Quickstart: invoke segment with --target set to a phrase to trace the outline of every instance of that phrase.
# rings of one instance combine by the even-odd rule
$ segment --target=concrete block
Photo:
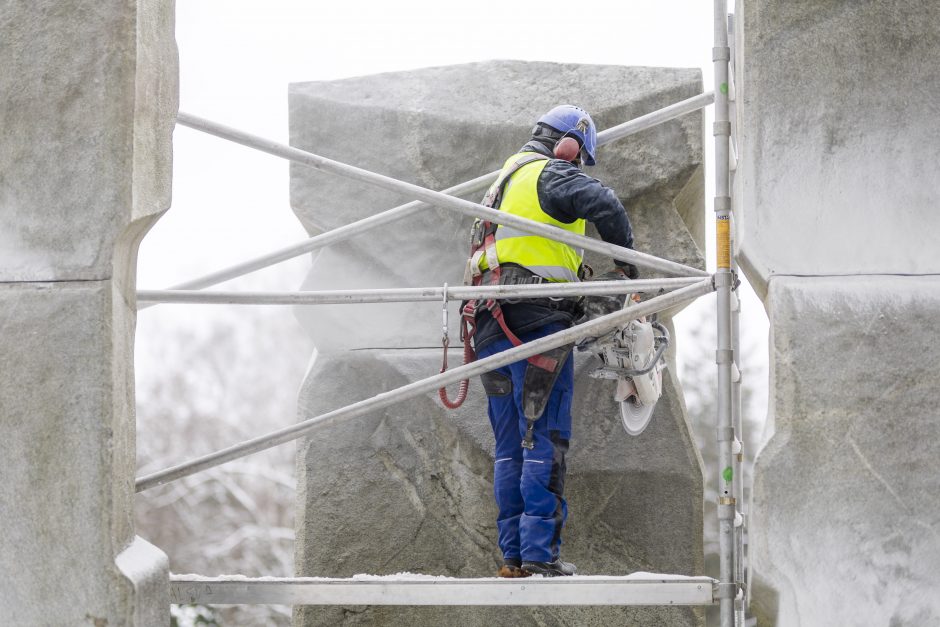
[[[137,3],[112,0],[39,0],[8,11],[0,24],[0,60],[4,69],[0,78],[0,125],[4,130],[4,146],[0,154],[0,250],[4,250],[0,281],[102,280],[111,276],[115,243],[133,219],[163,211],[170,205],[171,139],[177,105],[177,63],[173,29],[174,3],[170,0]]]
[[[755,614],[768,625],[924,625],[940,623],[940,544],[937,537],[940,513],[940,422],[937,410],[940,399],[940,350],[933,331],[940,323],[940,278],[930,277],[780,278],[771,279],[768,302],[771,313],[772,427],[775,433],[757,457],[751,524],[751,556],[754,573]]]
[[[935,104],[940,98],[940,5],[932,0],[877,0],[816,2],[784,0],[738,1],[738,35],[739,166],[736,178],[738,259],[758,294],[766,293],[768,279],[775,275],[930,274],[940,273],[940,258],[935,251],[934,235],[940,230],[940,192],[933,182],[940,179],[940,127]]]
[[[586,107],[601,130],[702,92],[699,70],[493,61],[333,81],[292,84],[289,93],[292,146],[434,189],[443,189],[496,169],[528,140],[535,119],[554,105],[567,101]],[[703,198],[700,193],[681,193],[702,183],[702,116],[697,112],[598,150],[599,165],[587,171],[615,189],[634,220],[638,250],[704,268]],[[304,289],[411,287],[460,283],[467,252],[467,239],[472,219],[434,207],[426,214],[370,232],[318,252]],[[423,347],[440,344],[440,312],[436,307],[392,304],[359,306],[324,306],[302,310],[299,316],[321,350],[381,347]],[[413,200],[298,165],[291,165],[291,200],[295,213],[312,235]],[[588,254],[588,261],[601,273],[612,267],[612,261]],[[480,201],[482,192],[470,199]]]
[[[492,493],[492,437],[486,415],[486,397],[478,380],[473,380],[468,401],[457,411],[445,410],[434,395],[409,401],[374,414],[319,428],[299,447],[296,564],[298,576],[350,576],[358,573],[393,574],[401,571],[465,577],[493,576],[499,564]],[[624,434],[609,384],[585,376],[597,363],[580,354],[576,363],[575,421],[566,488],[570,511],[562,552],[586,574],[625,574],[640,571],[698,574],[702,573],[702,476],[672,375],[667,378],[668,395],[658,407],[649,429],[636,439]],[[701,611],[691,608],[475,608],[372,607],[368,608],[295,608],[295,625],[379,624],[388,625],[490,624],[494,621],[525,625],[549,624],[570,625],[643,624],[700,625]],[[305,419],[433,374],[441,358],[436,350],[363,350],[346,353],[317,355],[301,394],[301,414]]]
[[[7,584],[0,587],[0,609],[15,624],[76,624],[97,618],[108,619],[116,614],[113,591],[123,587],[113,560],[131,538],[112,537],[112,526],[125,529],[132,501],[129,493],[134,467],[123,465],[121,452],[127,432],[115,430],[111,412],[115,399],[112,364],[111,284],[107,281],[48,284],[0,284],[0,318],[3,322],[2,357],[4,377],[0,389],[0,431],[0,459],[5,460],[0,492],[4,522],[0,543]],[[115,494],[113,487],[117,481],[122,489]]]
[[[3,325],[0,392],[0,510],[4,521],[0,539],[0,615],[11,625],[147,625],[168,623],[165,555],[134,542],[133,511],[135,448],[133,359],[136,257],[140,239],[170,203],[171,139],[177,106],[177,61],[173,30],[174,2],[59,1],[41,0],[7,9],[0,23],[0,125],[5,133],[0,164],[0,316]]]

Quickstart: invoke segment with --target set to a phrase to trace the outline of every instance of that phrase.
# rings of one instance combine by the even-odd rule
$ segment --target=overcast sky
[[[180,60],[180,110],[287,143],[287,84],[492,59],[512,59],[562,62],[702,68],[705,90],[712,90],[712,3],[704,0],[622,0],[615,2],[519,2],[363,1],[324,2],[289,0],[177,0],[175,23]],[[161,288],[293,243],[307,237],[289,208],[287,161],[181,127],[175,131],[173,205],[142,243],[139,260],[138,287]],[[277,289],[296,290],[309,262],[304,257],[264,271],[262,276],[225,284],[229,290],[257,286],[260,279]],[[745,300],[749,337],[761,346],[766,361],[766,321],[757,300]],[[706,203],[711,214],[713,186],[711,133],[706,133]],[[141,316],[171,316],[176,306],[156,308]],[[714,253],[709,240],[709,264]]]
[[[177,37],[180,59],[181,110],[287,143],[287,84],[490,59],[512,59],[631,65],[702,67],[706,89],[711,89],[712,4],[701,0],[665,0],[605,2],[482,2],[464,3],[432,1],[359,2],[305,2],[286,0],[184,0],[177,2]],[[146,238],[140,254],[139,286],[151,288],[162,287],[302,239],[305,234],[289,209],[287,162],[180,127],[175,133],[173,206]]]

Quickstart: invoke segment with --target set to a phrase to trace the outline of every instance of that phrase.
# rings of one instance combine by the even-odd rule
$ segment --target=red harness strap
[[[506,336],[514,346],[519,346],[523,343],[510,329],[505,321],[502,310],[498,302],[494,300],[489,300],[485,305],[499,325]],[[544,355],[538,354],[528,358],[527,361],[534,366],[550,372],[554,372],[558,365],[558,361]]]

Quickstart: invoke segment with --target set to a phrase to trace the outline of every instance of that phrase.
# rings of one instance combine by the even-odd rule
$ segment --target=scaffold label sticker
[[[718,216],[716,224],[717,256],[717,267],[720,269],[729,269],[731,266],[730,239],[730,219],[726,216]]]

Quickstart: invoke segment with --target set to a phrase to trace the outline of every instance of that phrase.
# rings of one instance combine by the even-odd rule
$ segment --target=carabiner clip
[[[446,348],[449,344],[449,327],[448,314],[449,316],[448,307],[448,285],[446,282],[443,287],[442,316],[442,328],[443,332],[442,337],[442,343]]]

